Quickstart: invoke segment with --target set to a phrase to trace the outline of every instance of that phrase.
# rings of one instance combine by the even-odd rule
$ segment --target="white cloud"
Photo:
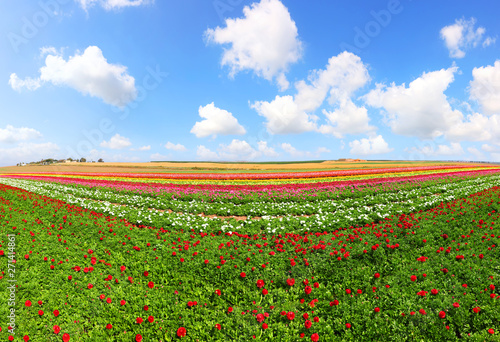
[[[114,10],[126,7],[135,7],[151,3],[153,1],[147,0],[76,0],[85,11],[97,4],[101,6],[107,10]]]
[[[444,92],[453,81],[458,68],[454,66],[447,69],[425,73],[420,77],[413,81],[406,87],[404,83],[398,86],[393,83],[388,87],[382,84],[377,84],[377,88],[369,92],[364,98],[367,104],[373,107],[382,108],[387,112],[388,123],[394,133],[407,136],[415,136],[424,139],[434,138],[441,135],[451,127],[459,122],[463,116],[460,111],[452,109]]]
[[[0,142],[7,143],[13,143],[21,141],[32,140],[41,138],[42,134],[38,131],[32,128],[24,127],[17,128],[11,125],[7,125],[5,129],[0,128]]]
[[[338,138],[342,138],[346,134],[358,134],[376,131],[375,127],[369,125],[369,120],[367,109],[364,107],[358,107],[349,99],[347,100],[342,100],[338,108],[331,112],[323,110],[323,114],[326,116],[330,123],[330,125],[322,125],[319,129],[320,132],[326,134],[331,134]]]
[[[373,135],[368,138],[363,138],[359,140],[355,140],[349,143],[350,151],[351,154],[360,155],[366,155],[381,154],[388,153],[394,150],[393,148],[389,148],[388,144],[381,135],[376,135],[378,136]]]
[[[127,68],[121,65],[108,63],[101,50],[96,46],[90,46],[81,54],[77,53],[66,61],[60,54],[52,54],[51,48],[45,48],[47,55],[44,66],[40,69],[40,77],[36,79],[28,78],[21,81],[15,73],[11,74],[9,83],[14,90],[20,90],[23,88],[30,90],[34,90],[38,88],[44,83],[49,82],[56,86],[66,86],[74,89],[85,95],[100,98],[106,103],[119,107],[123,107],[128,103],[134,100],[137,95],[137,91],[135,87],[135,79],[127,73]]]
[[[277,157],[279,154],[271,147],[267,146],[267,142],[261,141],[257,142],[257,149],[253,148],[249,143],[243,140],[233,139],[229,145],[221,144],[220,143],[216,153],[202,145],[197,147],[197,155],[199,159],[206,161],[228,160],[229,161],[242,161],[253,160],[262,157]]]
[[[240,71],[251,70],[258,76],[270,81],[275,79],[280,89],[284,90],[289,87],[285,74],[291,64],[297,62],[302,54],[302,44],[298,37],[297,28],[286,7],[278,0],[261,0],[260,3],[254,3],[250,6],[245,6],[243,10],[244,18],[226,19],[226,28],[218,28],[205,30],[205,35],[208,41],[223,45],[232,44],[224,52],[221,63],[230,67],[230,76],[232,77]]]
[[[324,70],[313,70],[310,74],[307,81],[301,80],[295,84],[297,92],[295,96],[277,96],[272,102],[262,101],[257,101],[252,106],[259,114],[267,119],[265,125],[270,134],[292,134],[318,130],[323,133],[330,134],[340,137],[345,134],[367,133],[375,128],[368,124],[369,119],[366,108],[356,106],[351,99],[353,93],[368,83],[370,79],[367,68],[358,56],[348,52],[344,52],[330,58]],[[318,117],[312,114],[316,110],[326,101],[334,108],[334,112],[323,111],[329,121],[329,125],[323,125],[318,129],[316,122]]]
[[[495,39],[487,36],[483,41],[483,36],[486,30],[482,27],[475,29],[476,19],[472,18],[467,21],[463,18],[455,21],[455,24],[443,27],[440,32],[441,37],[444,41],[447,48],[448,48],[450,57],[455,58],[461,58],[465,57],[465,51],[482,43],[483,47],[493,44]]]
[[[494,146],[487,144],[483,144],[481,147],[482,150],[486,152],[495,153],[500,153],[500,146]]]
[[[39,78],[35,79],[28,77],[27,77],[23,80],[22,80],[14,73],[13,72],[10,76],[9,80],[9,84],[13,90],[20,92],[24,88],[28,90],[33,91],[37,89],[41,86],[41,82]]]
[[[437,145],[437,149],[431,145],[426,145],[420,148],[414,147],[410,149],[405,149],[405,151],[412,153],[421,154],[425,156],[457,156],[462,155],[465,153],[463,149],[459,143],[452,143],[449,145]]]
[[[280,155],[274,149],[274,148],[268,146],[266,141],[260,141],[256,144],[258,144],[258,150],[263,156],[270,157],[277,157]]]
[[[129,139],[119,135],[120,134],[115,134],[108,142],[104,141],[100,143],[100,146],[103,147],[113,149],[122,149],[131,146],[132,144]]]
[[[199,114],[201,118],[206,119],[200,122],[196,122],[190,132],[194,134],[199,138],[210,136],[214,138],[219,134],[224,135],[242,135],[246,133],[245,128],[238,123],[237,119],[233,117],[232,113],[222,109],[215,107],[213,102],[203,107],[199,106]]]
[[[330,150],[325,147],[320,147],[314,152],[306,151],[302,151],[298,150],[289,143],[283,143],[282,142],[281,147],[284,151],[290,155],[295,158],[304,158],[302,157],[313,158],[311,157],[319,158],[321,154],[331,152]]]
[[[478,101],[485,113],[489,115],[496,114],[500,114],[500,60],[496,60],[493,66],[474,68],[472,72],[473,76],[473,80],[470,83],[470,99]]]
[[[55,144],[50,142],[44,143],[34,143],[20,142],[17,146],[10,148],[0,148],[0,152],[1,158],[0,165],[5,166],[10,165],[14,165],[21,162],[27,162],[39,161],[43,159],[54,158],[58,158],[58,153],[61,149]]]
[[[359,57],[351,53],[344,51],[338,55],[330,58],[326,67],[324,70],[313,70],[310,74],[308,78],[309,83],[303,80],[296,83],[295,86],[298,92],[295,99],[300,109],[309,112],[315,110],[321,106],[327,96],[329,104],[333,105],[338,102],[345,101],[351,97],[354,92],[364,86],[371,80],[367,68]]]
[[[490,117],[487,117],[478,113],[474,113],[467,116],[467,120],[459,122],[449,128],[445,135],[448,140],[456,142],[461,141],[486,141],[491,139],[496,131],[500,132],[500,117],[495,115]]]
[[[267,119],[265,125],[269,133],[274,134],[293,134],[316,130],[315,118],[299,108],[293,97],[288,95],[286,96],[277,96],[272,102],[262,101],[258,101],[250,106],[257,111],[259,115],[264,117]]]
[[[169,150],[178,151],[185,151],[187,150],[185,146],[179,143],[178,144],[174,144],[170,142],[167,142],[164,147]]]
[[[468,149],[467,147],[467,151],[474,156],[474,159],[479,160],[485,160],[485,156],[482,152],[477,149],[473,147],[469,147]]]
[[[197,154],[198,158],[204,161],[215,161],[220,159],[218,154],[205,147],[204,145],[201,145],[197,147]]]
[[[132,148],[129,150],[134,151],[149,151],[151,148],[151,146],[149,145],[145,146],[144,146],[137,148]]]

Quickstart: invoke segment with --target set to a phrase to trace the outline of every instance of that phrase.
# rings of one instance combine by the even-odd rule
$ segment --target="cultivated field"
[[[150,163],[144,164],[116,163],[70,164],[0,168],[0,290],[5,300],[0,309],[0,339],[19,341],[301,341],[497,341],[500,318],[500,253],[498,247],[500,236],[500,166],[483,164],[426,162],[319,162],[301,163]]]

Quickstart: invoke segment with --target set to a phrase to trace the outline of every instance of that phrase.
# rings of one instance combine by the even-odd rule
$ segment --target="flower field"
[[[389,168],[313,172],[211,174],[65,173],[10,174],[0,176],[0,286],[4,300],[0,308],[0,340],[13,341],[369,341],[499,341],[500,321],[500,168],[469,166]]]

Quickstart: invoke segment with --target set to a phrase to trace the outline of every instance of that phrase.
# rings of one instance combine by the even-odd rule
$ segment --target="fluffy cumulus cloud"
[[[381,135],[372,135],[372,136],[358,140],[355,140],[349,143],[350,153],[356,155],[369,155],[389,153],[395,149],[389,147],[388,143],[385,141]]]
[[[43,143],[21,142],[13,147],[6,148],[0,147],[0,166],[4,166],[15,165],[22,162],[28,163],[34,161],[39,161],[43,159],[54,158],[60,158],[59,154],[60,148],[56,144],[49,142]]]
[[[500,60],[496,60],[493,66],[474,68],[472,73],[473,75],[473,79],[470,83],[470,99],[477,101],[481,106],[485,114],[489,115],[496,114],[500,114]]]
[[[500,115],[494,115],[489,117],[478,113],[474,113],[467,115],[466,119],[458,122],[449,128],[445,135],[448,140],[456,142],[465,141],[483,141],[496,140],[500,139],[498,135],[500,132]]]
[[[364,96],[366,103],[373,107],[382,108],[385,112],[389,125],[392,129],[393,133],[408,136],[414,136],[423,139],[430,139],[442,135],[452,126],[460,122],[463,116],[460,111],[452,109],[444,92],[453,81],[458,68],[454,66],[447,69],[425,73],[420,77],[411,82],[407,88],[404,83],[398,86],[393,83],[389,86],[381,84]]]
[[[226,19],[224,28],[208,29],[205,33],[208,42],[230,46],[224,49],[221,65],[230,67],[230,76],[232,77],[240,71],[251,70],[258,76],[270,81],[274,79],[282,91],[289,87],[285,74],[290,65],[298,61],[302,54],[302,44],[298,37],[298,30],[287,8],[278,0],[262,0],[258,3],[254,3],[250,6],[245,6],[243,11],[244,17],[233,19]]]
[[[283,143],[282,142],[281,147],[286,153],[295,158],[319,158],[322,154],[331,152],[330,150],[325,147],[320,147],[314,152],[297,150],[296,148],[289,143]]]
[[[103,55],[101,49],[96,46],[90,46],[81,54],[77,53],[66,61],[60,54],[53,54],[53,51],[45,49],[47,54],[45,61],[45,65],[40,70],[40,77],[35,79],[29,77],[22,80],[14,72],[10,77],[9,83],[13,89],[19,91],[23,89],[35,90],[45,83],[51,83],[56,86],[64,86],[72,88],[83,94],[102,99],[106,103],[118,107],[123,107],[137,97],[137,91],[135,85],[135,79],[127,73],[127,68],[121,65],[108,63],[107,59]]]
[[[481,151],[476,148],[472,147],[467,148],[467,150],[471,155],[472,155],[475,160],[485,160],[485,156]]]
[[[405,151],[411,153],[415,155],[420,155],[422,158],[412,158],[415,159],[425,159],[428,157],[436,157],[443,156],[454,157],[462,155],[465,153],[460,143],[450,143],[449,145],[441,144],[435,146],[434,142],[429,142],[423,146],[419,147],[406,148]]]
[[[118,135],[120,134],[116,134],[108,141],[104,141],[100,143],[100,146],[105,148],[114,149],[122,149],[131,146],[132,144],[128,138]]]
[[[277,96],[272,102],[262,101],[258,101],[252,104],[252,108],[256,110],[260,116],[262,116],[266,118],[265,126],[270,134],[293,134],[311,131],[316,129],[315,121],[317,118],[300,109],[292,96],[286,95],[288,96]]]
[[[369,119],[366,108],[357,106],[351,98],[356,91],[368,83],[370,79],[367,68],[358,56],[348,52],[344,52],[330,58],[324,70],[312,70],[307,80],[301,80],[294,85],[297,91],[296,96],[277,96],[272,102],[262,101],[257,101],[252,106],[260,115],[266,118],[265,126],[270,134],[283,134],[300,133],[310,131],[316,131],[341,137],[345,134],[351,134],[366,133],[371,131],[375,128],[369,125]],[[313,113],[326,102],[333,111],[324,110],[323,113],[328,120],[327,124],[318,127],[316,123],[319,118]]]
[[[169,150],[178,151],[185,151],[187,150],[185,146],[179,143],[177,144],[175,144],[171,142],[167,142],[164,147]]]
[[[197,136],[195,137],[201,138],[211,136],[215,138],[218,134],[223,135],[242,135],[246,133],[245,128],[239,124],[237,120],[233,115],[233,114],[225,110],[215,107],[213,102],[207,105],[199,107],[199,116],[205,120],[196,123],[190,131]]]
[[[25,127],[21,127],[17,128],[11,125],[6,125],[6,128],[0,128],[0,143],[14,143],[31,140],[42,138],[42,134],[38,131],[32,128]]]
[[[484,37],[486,30],[482,27],[475,28],[476,19],[472,18],[468,20],[463,19],[457,19],[454,24],[442,28],[440,32],[441,37],[444,41],[447,48],[448,48],[450,57],[455,58],[461,58],[465,57],[465,51],[476,46],[481,45],[485,47],[494,43],[495,39],[491,37]]]
[[[277,157],[279,154],[272,148],[267,145],[267,142],[262,141],[258,142],[256,148],[252,147],[249,143],[243,140],[233,139],[230,144],[219,144],[217,152],[213,151],[202,145],[197,147],[197,155],[200,160],[207,161],[225,160],[232,161],[242,161],[253,160],[262,157]]]
[[[120,9],[126,7],[136,7],[154,2],[150,0],[76,0],[85,11],[94,6],[95,5],[99,5],[108,10],[113,10]]]

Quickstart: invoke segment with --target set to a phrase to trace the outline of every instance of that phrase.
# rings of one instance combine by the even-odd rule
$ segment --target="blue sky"
[[[405,0],[358,1],[240,0],[186,0],[182,1],[138,0],[6,0],[0,6],[0,104],[0,166],[51,158],[102,158],[106,161],[201,160],[262,161],[352,158],[414,160],[500,160],[500,28],[497,17],[500,5],[492,2]]]

